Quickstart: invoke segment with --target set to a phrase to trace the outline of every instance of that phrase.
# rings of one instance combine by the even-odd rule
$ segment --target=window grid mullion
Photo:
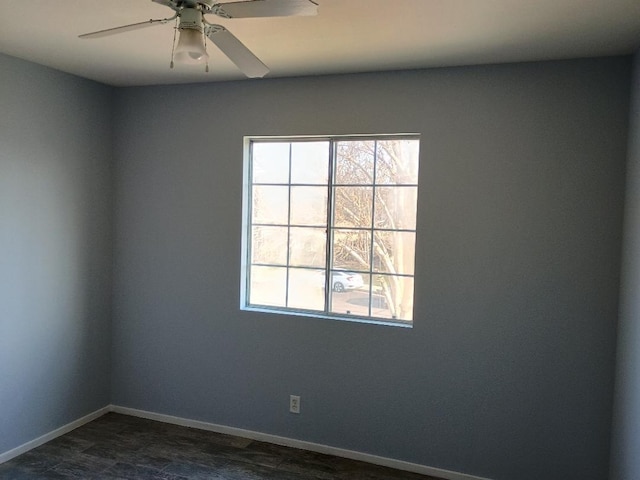
[[[372,314],[373,290],[374,277],[373,279],[374,259],[374,235],[375,201],[376,190],[377,170],[377,155],[378,141],[374,141],[373,166],[372,203],[371,207],[370,248],[369,278],[369,291],[368,314],[371,318]]]
[[[253,148],[254,142],[250,140],[249,147],[249,155],[251,160],[248,167],[249,185],[249,191],[247,192],[248,202],[249,221],[247,223],[247,255],[245,260],[247,264],[245,282],[245,296],[244,300],[245,304],[250,304],[251,287],[253,240],[253,169]]]
[[[286,261],[285,290],[285,306],[289,309],[289,288],[291,245],[291,200],[292,158],[292,143],[289,143],[288,173],[288,203],[287,207],[288,211],[287,216],[287,238]]]
[[[379,272],[375,274],[383,277],[393,277],[414,278],[414,274],[394,273]],[[256,262],[251,264],[254,266],[273,267],[278,268],[286,268],[286,266],[281,264],[260,262]],[[292,268],[304,270],[313,271],[317,271],[320,269],[316,267],[300,266],[296,266]],[[353,273],[357,273],[367,275],[369,272],[362,270],[352,269],[354,270],[348,270]]]
[[[256,182],[252,184],[255,186],[281,186],[285,187],[290,185],[294,186],[315,187],[319,187],[324,186],[324,184],[314,183],[293,183],[271,182]],[[373,184],[361,183],[354,184],[344,183],[333,183],[333,187],[360,187],[373,186]],[[388,187],[401,188],[410,187],[417,188],[419,184],[406,183],[408,184],[379,184],[379,187]]]
[[[335,149],[335,141],[330,139],[329,148],[328,175],[327,190],[327,215],[326,238],[325,280],[324,311],[327,315],[330,312],[333,293],[333,285],[331,268],[333,255],[333,245],[334,231],[333,227],[334,219],[334,190],[333,186],[335,178],[335,164],[336,160]]]

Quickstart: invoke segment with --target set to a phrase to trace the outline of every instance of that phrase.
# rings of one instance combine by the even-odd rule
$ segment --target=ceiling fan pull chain
[[[174,69],[174,56],[176,43],[176,39],[178,26],[179,19],[176,17],[174,29],[174,34],[173,39],[171,56],[170,69]]]
[[[203,28],[203,37],[205,53],[208,54],[207,49],[207,37],[205,33]],[[209,73],[209,56],[207,55],[206,57],[205,72],[208,73]]]

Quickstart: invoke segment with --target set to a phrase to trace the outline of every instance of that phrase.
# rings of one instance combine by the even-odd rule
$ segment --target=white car
[[[335,292],[343,292],[347,290],[356,289],[362,287],[364,284],[364,282],[361,274],[345,271],[332,271],[332,290]],[[322,276],[324,287],[324,273]]]

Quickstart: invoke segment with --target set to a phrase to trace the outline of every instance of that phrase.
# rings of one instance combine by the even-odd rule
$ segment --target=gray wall
[[[624,242],[618,342],[615,410],[611,464],[611,480],[635,480],[640,478],[640,402],[640,54],[635,56],[635,68],[633,78],[633,98],[630,118],[626,197],[624,227]]]
[[[614,58],[360,75],[117,90],[115,115],[116,207],[113,398],[115,404],[296,438],[501,480],[603,479],[607,476],[612,404],[628,114],[630,58]],[[243,135],[382,133],[419,132],[422,136],[414,329],[408,329],[239,311]],[[302,415],[288,414],[288,394],[302,395]]]
[[[111,253],[112,244],[111,161],[112,156],[111,113],[112,89],[13,58],[0,55],[0,454],[109,404],[110,353]]]

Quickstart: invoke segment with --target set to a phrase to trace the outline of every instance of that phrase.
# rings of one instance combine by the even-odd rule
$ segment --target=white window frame
[[[332,171],[335,165],[335,143],[342,141],[358,140],[362,141],[371,140],[411,139],[420,142],[420,135],[415,133],[405,133],[401,134],[343,135],[317,136],[245,136],[243,152],[243,190],[241,264],[240,310],[338,320],[413,328],[413,314],[411,320],[396,320],[370,316],[336,313],[330,311],[331,299],[333,292],[331,281],[332,275],[327,275],[331,270],[331,255],[333,240],[333,231],[337,228],[332,223],[331,205],[333,201],[332,196],[332,191],[338,184],[334,183]],[[330,142],[329,175],[327,186],[328,191],[327,210],[327,230],[325,276],[325,310],[321,311],[300,309],[283,306],[253,305],[249,303],[251,258],[252,228],[252,156],[252,146],[254,142],[302,142],[309,141],[313,142],[324,141]],[[415,233],[417,242],[417,224],[413,230],[392,230],[411,232]],[[372,270],[374,265],[370,265],[368,274],[373,275],[380,275]],[[406,274],[394,275],[415,278],[415,270],[411,275]],[[412,294],[414,299],[413,309],[415,313],[415,284]],[[418,183],[406,185],[415,187],[419,190]],[[375,193],[376,184],[374,180],[372,187]],[[418,215],[416,206],[416,224]],[[376,230],[372,224],[371,231]],[[371,286],[368,294],[371,296]],[[415,266],[415,252],[413,260]],[[286,268],[290,268],[288,261]]]

